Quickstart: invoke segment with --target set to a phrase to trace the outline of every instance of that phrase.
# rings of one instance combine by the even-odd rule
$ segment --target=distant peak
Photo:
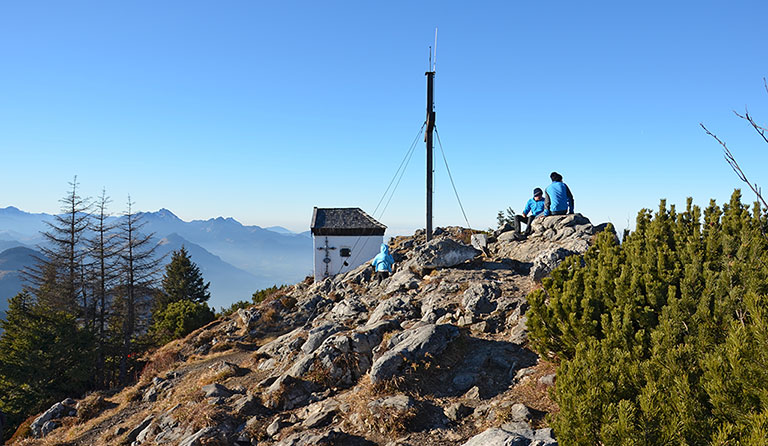
[[[170,219],[179,220],[179,217],[177,216],[171,211],[165,208],[161,208],[161,209],[154,213],[158,216],[162,218],[166,218]]]

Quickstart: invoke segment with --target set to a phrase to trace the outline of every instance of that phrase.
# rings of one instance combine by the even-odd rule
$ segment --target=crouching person
[[[527,236],[531,234],[532,230],[532,223],[535,218],[540,215],[544,215],[545,205],[542,189],[537,187],[533,191],[533,198],[529,199],[526,204],[522,215],[516,215],[514,219],[514,229],[517,234],[521,234],[521,223],[526,221],[526,229],[524,234]]]
[[[380,253],[372,260],[371,265],[373,266],[377,283],[380,284],[382,280],[388,277],[392,271],[392,267],[394,264],[394,259],[390,254],[388,245],[382,242]]]

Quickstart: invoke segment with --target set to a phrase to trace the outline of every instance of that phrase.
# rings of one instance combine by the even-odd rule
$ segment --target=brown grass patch
[[[108,407],[109,405],[101,392],[95,392],[88,395],[78,403],[77,416],[81,424],[95,417]]]
[[[34,414],[23,421],[19,426],[12,436],[8,441],[9,445],[13,443],[20,440],[31,437],[32,433],[31,430],[31,426],[32,422],[36,419],[39,414]]]
[[[153,353],[149,358],[149,360],[142,370],[139,381],[143,385],[149,383],[152,379],[160,374],[169,370],[175,366],[179,361],[179,353],[181,348],[179,343],[170,343]]]
[[[356,388],[346,400],[351,406],[349,414],[354,413],[359,415],[363,425],[372,433],[381,436],[381,440],[385,443],[392,439],[392,437],[408,432],[417,415],[416,407],[401,412],[386,408],[369,408],[369,403],[379,398],[401,393],[391,382],[381,384],[372,384],[369,375],[365,375],[360,381]]]
[[[533,409],[550,414],[554,414],[559,412],[559,408],[555,401],[550,397],[550,390],[552,387],[540,383],[539,378],[556,373],[556,364],[551,362],[542,360],[535,368],[533,374],[524,378],[511,389],[510,393],[512,398],[516,401],[520,402]],[[546,422],[545,418],[540,420],[534,420],[534,427],[546,427]]]

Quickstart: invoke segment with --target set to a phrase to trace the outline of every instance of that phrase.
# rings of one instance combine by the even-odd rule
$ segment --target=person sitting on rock
[[[553,172],[549,175],[552,182],[545,190],[545,215],[563,215],[574,212],[574,198],[568,186],[562,182],[562,177],[558,172]]]
[[[382,280],[388,277],[392,271],[392,267],[394,264],[394,259],[390,254],[388,245],[382,242],[380,253],[372,260],[371,265],[373,266],[378,285]]]
[[[531,234],[533,220],[538,216],[543,214],[545,210],[545,206],[544,202],[542,189],[537,187],[533,191],[533,198],[528,200],[524,208],[522,215],[515,215],[514,220],[514,229],[517,234],[521,234],[521,222],[526,221],[526,228],[525,235],[527,236]]]

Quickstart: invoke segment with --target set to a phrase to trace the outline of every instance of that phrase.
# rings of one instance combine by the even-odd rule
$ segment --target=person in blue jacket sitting
[[[372,259],[371,265],[373,266],[378,284],[380,284],[383,279],[387,278],[392,271],[392,267],[394,264],[394,258],[390,255],[388,245],[382,242],[380,253]]]
[[[533,191],[533,198],[528,200],[524,208],[522,215],[516,215],[514,219],[514,228],[516,233],[521,234],[521,222],[526,221],[526,227],[525,236],[530,235],[532,229],[531,224],[536,217],[543,214],[545,210],[545,206],[544,202],[542,189],[537,187]]]
[[[545,215],[563,215],[574,212],[574,198],[568,186],[562,182],[562,177],[558,172],[553,172],[549,175],[552,182],[545,190]]]

